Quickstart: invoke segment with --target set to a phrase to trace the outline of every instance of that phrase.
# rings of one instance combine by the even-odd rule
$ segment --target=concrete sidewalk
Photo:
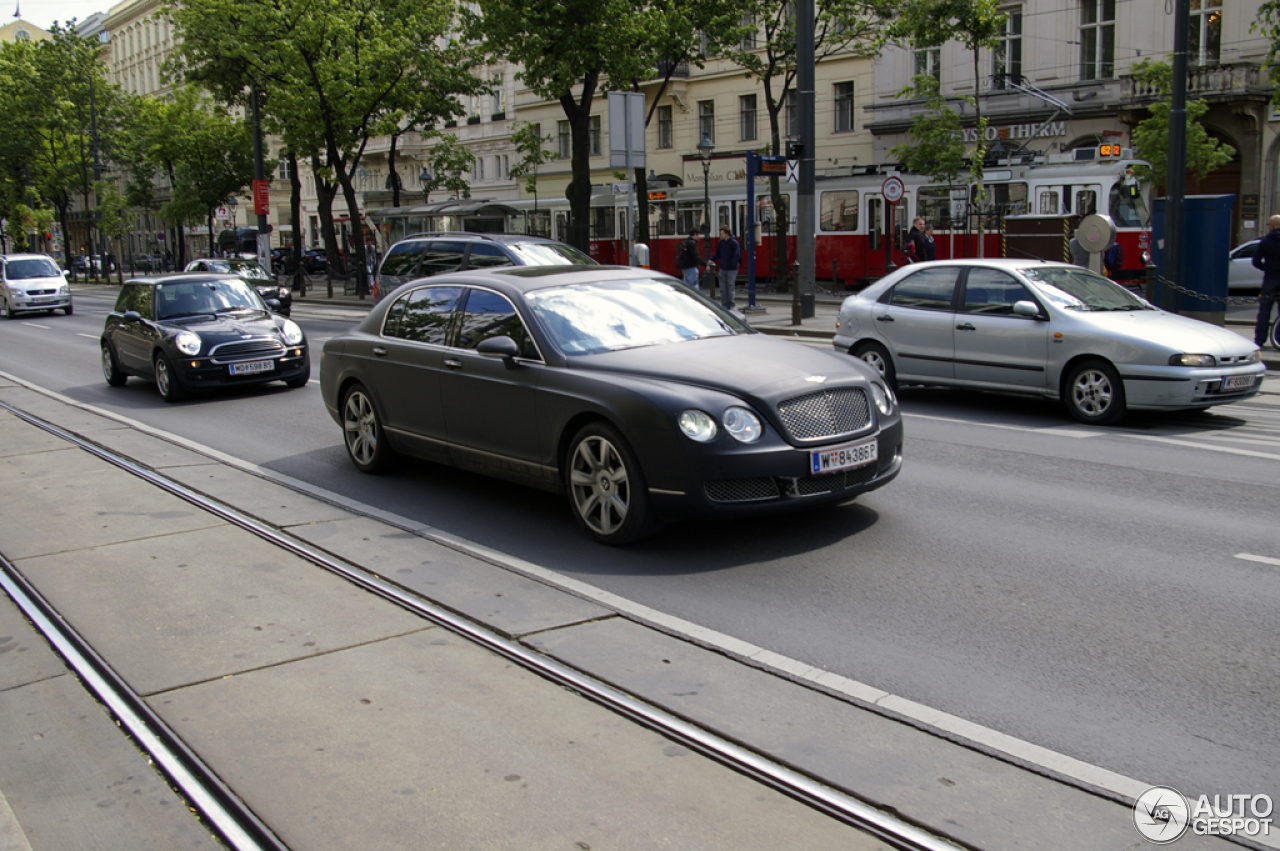
[[[0,551],[291,849],[693,849],[882,848],[878,842],[465,640],[0,409]],[[265,474],[0,376],[0,402],[50,421],[448,609],[497,633],[963,846],[985,849],[1124,849],[1139,845],[1131,805],[1051,778],[1080,768],[1064,758],[1035,771],[920,724],[897,720],[869,705],[901,699],[833,681],[829,688],[773,666],[761,648],[714,649],[658,612],[642,618],[541,569],[478,550],[404,518],[365,512],[336,494],[285,486]],[[0,605],[0,793],[0,850],[214,848],[216,844],[19,615]],[[1136,795],[1146,785],[1097,770],[1092,777]],[[1226,847],[1221,841],[1187,836],[1178,845],[1190,849]]]

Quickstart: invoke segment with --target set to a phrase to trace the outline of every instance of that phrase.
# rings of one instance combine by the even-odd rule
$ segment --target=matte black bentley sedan
[[[101,361],[105,379],[110,386],[122,386],[131,374],[153,380],[165,402],[179,401],[190,392],[282,380],[290,387],[303,387],[310,378],[308,346],[302,329],[292,320],[273,314],[246,280],[231,274],[183,273],[127,281],[121,289],[114,309],[107,317],[101,339]]]
[[[324,343],[319,376],[325,405],[342,430],[349,457],[360,471],[384,470],[396,451],[567,494],[577,522],[601,544],[626,544],[651,534],[661,522],[710,513],[746,515],[848,500],[893,480],[901,466],[903,429],[895,398],[881,378],[858,360],[763,335],[666,274],[626,267],[504,267],[444,275],[407,283],[385,298],[355,328]]]

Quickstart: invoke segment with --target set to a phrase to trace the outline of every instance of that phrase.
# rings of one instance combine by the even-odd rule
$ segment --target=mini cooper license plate
[[[1223,392],[1248,389],[1252,387],[1255,380],[1255,376],[1251,374],[1249,375],[1231,376],[1223,377],[1220,390]]]
[[[861,442],[846,444],[829,449],[811,452],[811,472],[816,475],[860,467],[878,460],[878,441],[873,438]]]
[[[261,361],[257,361],[229,364],[230,375],[241,375],[258,374],[272,371],[275,363],[271,360],[265,360]]]

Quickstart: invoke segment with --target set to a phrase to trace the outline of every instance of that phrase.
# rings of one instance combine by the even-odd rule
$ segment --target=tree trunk
[[[581,101],[575,101],[571,92],[561,97],[561,103],[570,125],[571,137],[571,157],[572,179],[567,193],[570,204],[570,230],[568,242],[584,252],[590,252],[590,204],[592,192],[590,169],[590,113],[598,79],[598,71],[594,71],[585,76]]]
[[[293,232],[291,251],[293,257],[294,273],[294,286],[302,297],[306,295],[306,286],[302,265],[303,237],[301,227],[301,183],[297,168],[298,164],[296,154],[293,149],[288,149],[287,154],[289,165],[291,192],[291,202],[290,206]]]
[[[333,276],[340,262],[337,246],[336,230],[333,222],[332,203],[338,187],[324,180],[320,175],[320,158],[318,152],[313,152],[311,157],[317,190],[318,210],[321,222],[321,233],[325,248],[328,282],[327,296],[333,298]]]
[[[331,140],[329,146],[329,158],[334,167],[335,174],[341,187],[346,204],[352,229],[355,254],[356,294],[359,299],[364,300],[370,291],[366,258],[365,241],[360,222],[360,214],[358,202],[347,164],[341,157]]]

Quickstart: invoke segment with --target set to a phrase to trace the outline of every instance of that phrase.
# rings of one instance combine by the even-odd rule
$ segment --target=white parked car
[[[46,254],[16,254],[0,257],[0,296],[3,300],[3,310],[5,318],[12,319],[22,312],[63,310],[67,316],[73,313],[72,296],[66,273]]]
[[[1202,408],[1247,399],[1259,393],[1265,369],[1258,346],[1232,330],[1160,310],[1119,285],[1078,266],[1027,259],[937,261],[906,266],[843,302],[833,346],[873,365],[890,384],[930,384],[1024,393],[1061,399],[1075,418],[1091,425],[1117,422],[1128,409],[1173,409]]]
[[[1245,243],[1231,250],[1229,257],[1228,288],[1229,292],[1242,291],[1257,291],[1261,288],[1263,277],[1263,271],[1252,266],[1252,260],[1260,240],[1255,239]]]

